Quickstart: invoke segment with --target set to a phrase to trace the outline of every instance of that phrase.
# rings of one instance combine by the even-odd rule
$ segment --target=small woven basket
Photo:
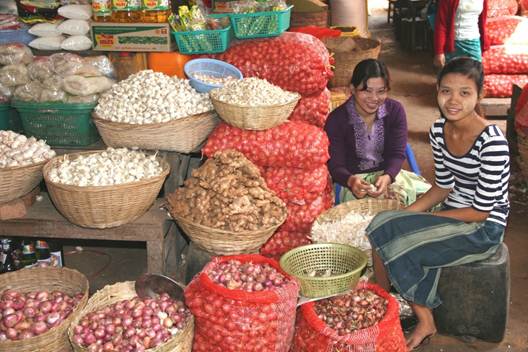
[[[400,204],[397,200],[391,199],[380,199],[366,198],[362,199],[354,200],[342,203],[321,213],[316,220],[317,223],[333,222],[338,221],[345,217],[348,214],[353,212],[368,215],[374,215],[381,211],[392,210],[396,210],[400,208]]]
[[[521,129],[516,129],[517,135],[517,144],[519,156],[518,159],[518,164],[522,174],[526,180],[528,177],[528,137]]]
[[[283,217],[278,224],[272,227],[256,231],[232,232],[213,228],[194,223],[176,215],[173,211],[171,214],[178,224],[193,242],[202,249],[212,254],[219,255],[232,255],[250,253],[256,253],[260,248],[273,234],[280,225],[285,221],[287,216],[286,211],[283,215]]]
[[[10,201],[21,197],[28,193],[40,183],[43,177],[42,172],[43,167],[46,162],[42,162],[25,166],[18,167],[0,168],[0,203],[6,203]]]
[[[300,283],[302,295],[309,298],[324,297],[353,289],[359,280],[362,271],[365,267],[367,263],[367,256],[360,250],[349,245],[333,243],[318,243],[298,247],[289,251],[282,256],[280,260],[280,266],[284,271],[298,279]],[[331,276],[325,277],[314,277],[307,275],[314,271],[325,271],[331,269]]]
[[[163,171],[159,176],[136,182],[109,186],[92,186],[82,187],[57,183],[50,181],[48,176],[51,168],[57,165],[65,159],[73,160],[80,156],[104,152],[102,151],[94,152],[92,151],[62,155],[54,158],[45,165],[43,173],[48,191],[54,204],[61,214],[74,224],[84,227],[93,228],[106,228],[119,226],[133,221],[140,217],[151,207],[157,196],[170,169],[169,163],[159,158]]]
[[[196,150],[206,139],[220,121],[214,112],[208,112],[191,116],[162,123],[148,124],[131,124],[115,122],[103,119],[99,117],[94,113],[93,118],[100,135],[107,146],[116,147],[127,147],[131,148],[136,147],[149,150],[164,150],[173,151],[181,153],[189,153]]]
[[[293,11],[291,15],[291,19],[290,24],[291,27],[296,27],[315,26],[324,28],[328,27],[329,19],[329,14],[328,10],[325,10],[317,12],[297,12]]]
[[[123,300],[131,299],[137,296],[133,281],[127,281],[105,286],[104,288],[98,291],[91,297],[83,310],[75,318],[71,323],[68,330],[68,335],[75,352],[87,352],[88,348],[82,347],[73,342],[73,329],[86,314],[100,309]],[[192,344],[194,331],[194,319],[192,315],[182,331],[175,335],[165,343],[154,348],[148,349],[149,352],[190,352],[192,348]]]
[[[349,86],[353,71],[357,64],[362,60],[371,58],[376,59],[378,58],[381,48],[381,41],[374,39],[357,37],[353,37],[358,49],[345,52],[334,52],[335,65],[334,76],[330,79],[329,84],[330,87],[340,87]],[[324,39],[325,44],[331,41],[341,41],[350,40],[350,38],[345,36],[340,37]]]
[[[67,318],[58,326],[43,334],[27,339],[16,341],[0,341],[0,351],[13,352],[56,352],[71,351],[71,346],[68,339],[67,330],[73,320],[77,319],[88,300],[89,283],[86,277],[78,271],[66,268],[60,268],[48,267],[46,268],[33,268],[7,273],[0,275],[0,292],[9,289],[16,290],[24,293],[39,290],[44,290],[51,291],[58,290],[70,295],[81,293],[85,294],[82,299]]]
[[[296,99],[290,102],[285,104],[261,107],[252,107],[229,104],[218,100],[211,97],[211,100],[216,110],[222,119],[229,124],[236,127],[247,130],[265,130],[279,125],[286,121],[293,111],[300,98],[298,94]]]

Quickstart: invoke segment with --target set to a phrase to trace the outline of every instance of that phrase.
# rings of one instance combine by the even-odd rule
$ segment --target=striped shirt
[[[474,142],[470,150],[464,156],[454,156],[448,150],[444,138],[444,132],[445,118],[439,118],[431,127],[429,136],[435,165],[435,182],[440,188],[452,189],[443,204],[457,208],[472,207],[478,211],[489,212],[487,220],[496,222],[505,226],[509,212],[508,189],[508,182],[510,174],[510,164],[508,143],[501,131],[496,125],[488,125]]]

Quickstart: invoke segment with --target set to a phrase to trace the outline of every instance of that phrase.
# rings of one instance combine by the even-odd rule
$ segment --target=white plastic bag
[[[60,50],[61,48],[61,44],[65,37],[61,36],[57,36],[55,37],[42,37],[35,39],[28,44],[30,47],[41,50]]]
[[[58,10],[58,14],[64,17],[70,19],[87,20],[91,19],[92,11],[91,5],[67,5],[59,8]]]
[[[87,37],[83,35],[78,35],[80,36],[71,36],[66,39],[61,43],[61,47],[63,50],[74,51],[81,51],[90,49],[92,46],[92,41]]]
[[[28,71],[24,64],[18,64],[14,65],[9,65],[5,66],[0,69],[0,83],[5,86],[12,87],[22,85],[27,83],[30,81]]]
[[[30,28],[28,32],[33,35],[40,37],[55,37],[60,36],[61,33],[58,29],[59,23],[38,23]]]
[[[0,44],[0,65],[9,65],[21,63],[25,64],[29,64],[33,59],[33,55],[31,51],[28,47],[23,44],[19,43],[11,43],[7,44]]]
[[[74,36],[79,35],[84,35],[88,33],[90,29],[89,22],[84,20],[69,19],[61,23],[57,28],[60,33]]]
[[[116,82],[104,76],[96,77],[84,77],[76,75],[72,75],[64,78],[63,83],[63,89],[68,93],[72,95],[85,96],[103,92],[109,89]]]

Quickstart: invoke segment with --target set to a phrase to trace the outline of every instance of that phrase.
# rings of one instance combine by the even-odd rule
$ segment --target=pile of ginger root
[[[258,168],[241,153],[235,150],[224,150],[216,153],[199,168],[192,171],[191,177],[185,181],[184,186],[167,196],[169,212],[175,217],[181,217],[188,221],[217,229],[233,232],[254,231],[268,228],[279,225],[285,220],[287,213],[286,204],[270,190],[261,176]]]

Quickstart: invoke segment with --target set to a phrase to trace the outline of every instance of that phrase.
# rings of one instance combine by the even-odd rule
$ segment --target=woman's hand
[[[367,194],[371,186],[371,184],[365,181],[361,178],[357,176],[353,175],[351,175],[347,181],[347,185],[355,197],[359,199],[364,198]]]
[[[435,55],[433,63],[435,67],[440,68],[442,68],[445,64],[445,55],[443,54],[437,54],[439,55]]]
[[[390,185],[392,182],[390,175],[385,174],[379,176],[374,184],[374,185],[376,189],[375,190],[371,189],[369,189],[368,194],[370,196],[376,198],[382,195],[386,197],[388,196],[388,189]]]

